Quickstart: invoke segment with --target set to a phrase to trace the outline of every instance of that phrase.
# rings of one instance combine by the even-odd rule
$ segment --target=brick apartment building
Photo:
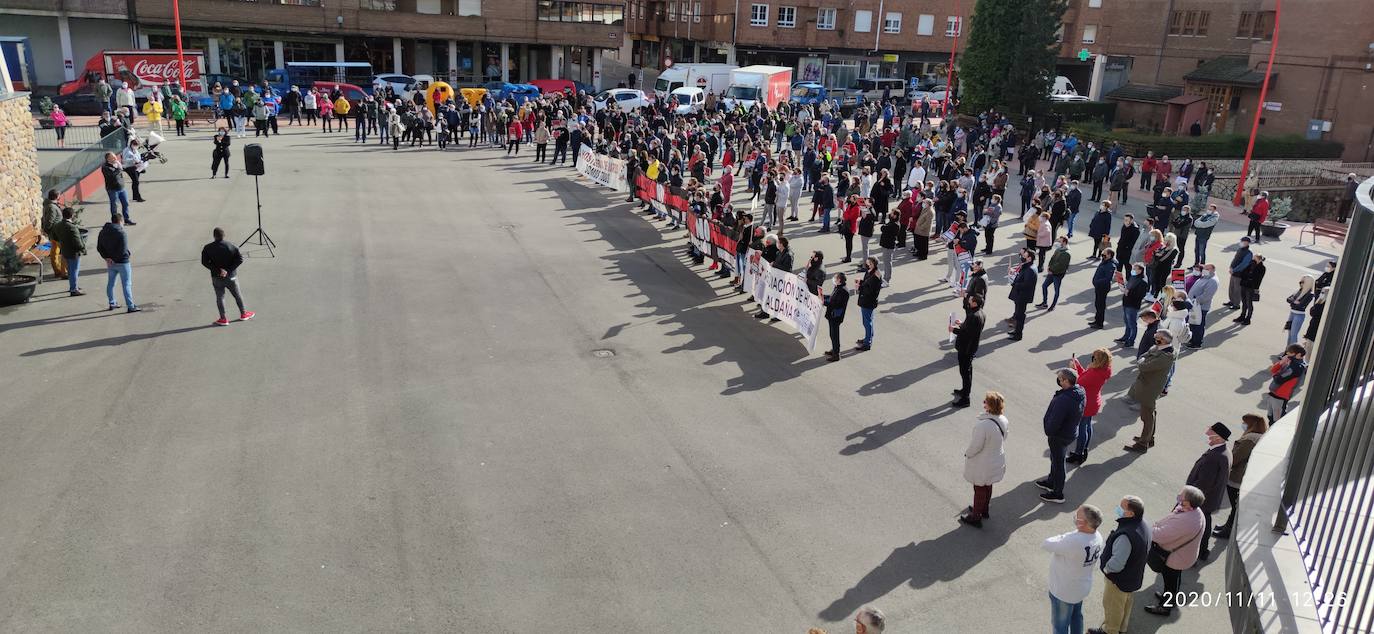
[[[623,39],[624,2],[610,0],[261,0],[180,0],[184,47],[207,51],[207,71],[252,80],[288,61],[370,61],[375,71],[427,74],[461,83],[558,77],[596,83],[604,49],[617,49]],[[37,85],[50,87],[75,77],[85,60],[99,50],[115,48],[174,48],[172,0],[0,0],[0,36],[28,37]]]
[[[1093,62],[1080,63],[1070,56],[1082,48],[1104,58],[1100,92],[1106,99],[1119,102],[1117,123],[1186,134],[1195,121],[1206,131],[1249,133],[1253,119],[1274,30],[1276,0],[1074,0],[1065,18],[1062,74],[1069,75],[1080,88],[1090,84]],[[1374,6],[1367,0],[1290,0],[1284,4],[1279,29],[1279,46],[1260,127],[1261,134],[1282,134],[1337,141],[1345,145],[1345,161],[1374,162]]]

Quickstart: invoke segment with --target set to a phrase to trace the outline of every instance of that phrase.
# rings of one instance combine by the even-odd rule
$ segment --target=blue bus
[[[372,89],[373,68],[369,62],[287,62],[284,68],[272,69],[265,72],[264,79],[276,92],[284,94],[293,84],[304,90],[317,81],[327,81],[353,84],[362,88],[370,94]]]

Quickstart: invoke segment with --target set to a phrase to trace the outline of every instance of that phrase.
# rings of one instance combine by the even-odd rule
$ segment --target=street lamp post
[[[1243,204],[1246,181],[1261,117],[1263,113],[1277,48],[1281,9],[1281,0],[1275,0],[1274,24],[1271,39],[1271,46],[1258,100],[1253,118],[1252,127],[1241,171],[1232,203],[1239,206]]]
[[[178,0],[173,0],[174,26],[176,41],[178,61],[178,68],[179,86],[183,94],[189,94],[185,76],[185,65],[184,60],[180,18],[179,13],[179,4]]]
[[[947,118],[949,102],[951,94],[954,89],[953,83],[955,59],[959,38],[962,33],[962,14],[960,6],[960,0],[954,0],[954,10],[957,27],[954,35],[948,64],[946,90],[945,98],[942,103],[942,110],[941,114],[942,120]]]

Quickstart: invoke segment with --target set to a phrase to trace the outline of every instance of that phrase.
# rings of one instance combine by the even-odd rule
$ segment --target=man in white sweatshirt
[[[1074,514],[1074,530],[1045,540],[1041,547],[1052,553],[1048,583],[1052,612],[1052,633],[1057,634],[1066,634],[1083,631],[1082,603],[1090,594],[1094,575],[1103,547],[1103,538],[1097,531],[1102,521],[1101,511],[1094,506],[1085,504],[1079,507]]]

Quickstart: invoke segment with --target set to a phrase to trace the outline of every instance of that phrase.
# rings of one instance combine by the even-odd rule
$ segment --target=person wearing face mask
[[[1256,414],[1244,414],[1242,418],[1244,429],[1242,436],[1233,444],[1226,488],[1227,497],[1230,504],[1230,512],[1226,522],[1212,531],[1212,536],[1218,539],[1229,539],[1236,513],[1240,494],[1240,489],[1252,451],[1269,427],[1264,417]]]
[[[1182,572],[1196,564],[1205,523],[1204,514],[1200,508],[1206,501],[1204,494],[1194,486],[1185,486],[1176,498],[1177,503],[1172,512],[1154,523],[1151,529],[1152,544],[1147,562],[1150,568],[1161,575],[1163,582],[1163,592],[1154,594],[1158,603],[1146,607],[1144,611],[1159,616],[1170,616],[1174,606],[1180,603],[1179,587]]]
[[[1143,501],[1138,496],[1128,495],[1123,497],[1114,510],[1117,524],[1105,541],[1098,565],[1104,574],[1103,603],[1104,616],[1101,627],[1088,630],[1089,634],[1120,634],[1127,631],[1134,601],[1133,593],[1142,587],[1149,549],[1152,542],[1151,525],[1145,522]]]
[[[1213,515],[1219,510],[1224,497],[1231,464],[1231,457],[1226,444],[1232,434],[1229,428],[1220,422],[1215,422],[1204,431],[1208,448],[1195,462],[1186,480],[1186,485],[1195,487],[1203,493],[1205,500],[1199,508],[1203,513],[1205,522],[1200,541],[1198,560],[1205,562],[1210,558],[1210,539],[1212,535]]]
[[[822,251],[816,250],[813,253],[805,271],[805,277],[808,290],[812,295],[822,296],[822,289],[826,276],[824,268],[824,257]]]
[[[976,260],[971,263],[970,272],[966,284],[960,295],[966,299],[975,294],[981,298],[980,306],[985,306],[988,288],[988,285],[985,266],[983,260]],[[967,303],[965,300],[965,307],[967,310]]]
[[[1083,629],[1082,603],[1091,592],[1094,567],[1103,550],[1103,538],[1097,530],[1102,522],[1102,513],[1097,507],[1086,504],[1075,510],[1072,531],[1045,539],[1041,547],[1052,554],[1048,583],[1051,606],[1051,631],[1055,634],[1081,633]]]
[[[1123,320],[1125,327],[1123,336],[1114,340],[1126,348],[1135,347],[1138,331],[1138,321],[1144,298],[1148,291],[1148,284],[1144,279],[1143,266],[1139,264],[1134,264],[1120,286],[1123,292],[1122,303]]]
[[[954,390],[955,400],[951,406],[958,408],[968,407],[970,403],[969,398],[973,369],[973,358],[978,348],[985,323],[985,319],[982,310],[983,295],[971,294],[965,296],[963,304],[966,312],[963,319],[955,322],[952,329],[955,339],[959,371],[961,379],[961,388]]]
[[[1291,344],[1285,350],[1283,357],[1270,367],[1271,380],[1266,399],[1268,414],[1268,421],[1271,426],[1286,414],[1287,406],[1292,397],[1297,385],[1303,377],[1307,369],[1305,358],[1306,351],[1304,347],[1298,344]]]
[[[1060,236],[1055,243],[1054,252],[1048,263],[1048,271],[1043,282],[1041,283],[1042,301],[1037,307],[1050,311],[1054,309],[1060,296],[1062,282],[1068,271],[1070,260],[1068,249],[1068,236]],[[1052,284],[1055,290],[1053,303],[1048,301],[1048,289]]]
[[[864,260],[865,271],[862,280],[856,280],[857,296],[856,302],[861,312],[861,318],[865,332],[864,337],[856,342],[856,351],[867,351],[871,349],[874,334],[873,317],[878,301],[880,290],[883,285],[881,277],[878,272],[878,264],[876,258],[869,257]]]
[[[1094,271],[1092,282],[1094,293],[1094,316],[1089,321],[1089,327],[1095,329],[1105,329],[1105,314],[1108,294],[1111,288],[1116,268],[1115,255],[1113,250],[1109,248],[1101,251],[1099,263]]]
[[[1306,331],[1303,336],[1303,344],[1310,353],[1319,329],[1327,298],[1329,292],[1329,288],[1324,288],[1319,291],[1308,312],[1309,316]]]
[[[1250,325],[1253,312],[1253,304],[1258,298],[1261,285],[1266,273],[1265,256],[1256,253],[1253,260],[1246,269],[1240,284],[1241,288],[1241,312],[1239,317],[1234,321],[1242,325]]]
[[[1298,342],[1303,324],[1307,316],[1308,307],[1315,297],[1314,286],[1314,279],[1309,275],[1303,275],[1300,279],[1298,289],[1286,299],[1290,308],[1290,315],[1284,329],[1288,331],[1287,344],[1291,345]]]
[[[1077,385],[1077,374],[1070,369],[1062,369],[1056,372],[1056,384],[1059,388],[1051,399],[1043,419],[1043,428],[1046,435],[1050,458],[1050,474],[1034,483],[1046,491],[1039,496],[1043,502],[1060,504],[1064,502],[1065,469],[1068,447],[1076,442],[1078,426],[1084,411],[1086,396],[1084,389]]]
[[[1140,227],[1135,224],[1133,214],[1125,214],[1116,247],[1118,271],[1124,271],[1131,265],[1131,256],[1137,243],[1140,239],[1141,235]]]
[[[1196,279],[1187,289],[1187,298],[1194,308],[1190,313],[1189,327],[1192,334],[1186,346],[1192,349],[1201,349],[1206,327],[1206,320],[1219,285],[1215,278],[1215,265],[1207,264],[1201,267]]]
[[[1035,284],[1037,275],[1032,264],[1034,260],[1034,254],[1030,249],[1025,248],[1021,249],[1021,262],[1018,270],[1012,282],[1009,297],[1014,304],[1015,308],[1011,321],[1012,331],[1009,336],[1010,340],[1017,341],[1022,339],[1026,313],[1026,306],[1033,300]]]
[[[1242,294],[1242,283],[1246,271],[1253,261],[1253,255],[1250,248],[1251,241],[1249,237],[1242,237],[1239,242],[1238,248],[1228,268],[1229,275],[1228,286],[1228,300],[1223,306],[1232,310],[1241,308]]]
[[[993,485],[1005,478],[1006,464],[1004,447],[1009,423],[1004,415],[1005,399],[999,392],[988,391],[983,401],[984,409],[975,422],[969,444],[965,452],[964,477],[974,488],[973,504],[958,518],[960,522],[978,528],[982,528],[982,520],[989,517],[989,507]]]
[[[220,163],[223,162],[224,166],[224,178],[229,179],[229,163],[231,138],[226,127],[219,127],[213,140],[214,146],[212,153],[212,179],[216,177]]]
[[[1093,216],[1090,222],[1088,234],[1092,243],[1092,251],[1090,257],[1097,257],[1111,233],[1112,215],[1112,203],[1108,201],[1102,201],[1097,212]]]
[[[827,354],[827,360],[831,362],[839,361],[840,355],[840,330],[845,314],[850,295],[846,287],[847,280],[845,274],[837,273],[834,277],[834,283],[831,295],[823,297],[823,304],[825,308],[825,317],[828,323],[831,347]]]
[[[1204,212],[1196,217],[1192,222],[1194,237],[1194,246],[1195,264],[1206,264],[1206,250],[1207,244],[1220,217],[1215,204],[1209,205]]]
[[[1157,330],[1154,334],[1154,347],[1141,357],[1137,366],[1137,377],[1128,392],[1127,397],[1139,406],[1142,429],[1141,434],[1133,439],[1133,443],[1125,446],[1124,450],[1139,453],[1144,453],[1154,446],[1154,438],[1156,426],[1156,402],[1163,391],[1175,359],[1172,343],[1173,337],[1168,330]]]

